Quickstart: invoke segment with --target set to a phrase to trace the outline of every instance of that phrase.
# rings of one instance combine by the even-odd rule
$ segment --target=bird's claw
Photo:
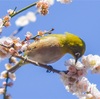
[[[23,62],[24,64],[27,59],[28,59],[27,54],[24,58]]]
[[[51,65],[49,65],[47,71],[45,72],[49,73],[52,72],[53,68]]]

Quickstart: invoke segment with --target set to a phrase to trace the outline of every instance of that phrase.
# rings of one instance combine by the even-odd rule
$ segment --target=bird
[[[64,55],[68,53],[72,55],[75,60],[75,63],[77,63],[77,60],[84,54],[86,49],[86,45],[84,41],[81,38],[74,34],[67,32],[63,34],[51,34],[40,37],[40,39],[36,41],[35,41],[30,44],[29,45],[27,49],[24,53],[24,55],[26,55],[28,59],[32,60],[38,63],[44,64],[45,65],[53,63],[61,59]],[[27,62],[23,62],[23,60],[20,60],[16,65],[9,70],[7,71],[12,72],[14,72],[19,68],[24,65],[28,63]]]

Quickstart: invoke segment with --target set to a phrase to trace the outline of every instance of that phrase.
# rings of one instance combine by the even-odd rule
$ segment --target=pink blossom
[[[68,70],[70,71],[68,72],[76,73],[77,70],[76,69],[74,66],[69,66]]]

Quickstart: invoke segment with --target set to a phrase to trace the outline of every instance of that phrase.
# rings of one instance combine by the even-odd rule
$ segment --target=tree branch
[[[24,59],[26,58],[20,55],[15,55],[17,54],[13,55],[13,56],[18,58],[24,61],[32,64],[36,66],[38,66],[44,68],[48,70],[59,74],[61,71],[53,68],[53,67],[49,65],[45,65],[40,63],[38,63],[35,61],[31,60],[27,58],[28,59]],[[10,71],[10,70],[9,69],[9,71]]]
[[[15,13],[9,16],[13,17],[18,14],[32,7],[36,5],[37,2],[34,3],[29,5],[24,8],[23,8]]]

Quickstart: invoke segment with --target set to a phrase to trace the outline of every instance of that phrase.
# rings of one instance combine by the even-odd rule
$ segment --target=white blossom
[[[79,61],[77,61],[76,65],[75,63],[75,59],[70,59],[66,61],[65,62],[65,66],[69,67],[67,66],[73,66],[77,69],[79,70],[84,68],[84,65]]]
[[[74,66],[75,64],[75,60],[74,59],[70,59],[66,61],[65,62],[65,66]]]
[[[16,75],[13,73],[9,72],[8,75],[9,78],[14,81],[16,80]],[[3,71],[2,73],[1,71],[0,79],[4,79],[7,78],[7,71]]]
[[[35,13],[31,12],[28,12],[26,15],[27,20],[34,22],[36,21],[36,17]]]
[[[27,50],[28,44],[26,43],[24,44],[23,45],[20,50],[23,52],[23,51]]]
[[[8,47],[12,45],[13,44],[13,40],[9,37],[3,37],[1,38],[0,39],[0,44],[2,44]]]
[[[19,17],[15,22],[16,25],[19,26],[23,26],[21,27],[28,25],[30,21],[31,22],[35,22],[36,21],[36,17],[35,13],[31,12],[28,12],[27,14]]]
[[[85,64],[85,67],[91,69],[93,73],[100,73],[100,56],[96,55],[88,54],[90,55],[84,56],[82,58],[82,62],[84,66]]]
[[[29,21],[26,16],[22,16],[18,18],[15,22],[16,25],[19,26],[25,26],[29,24]]]
[[[11,64],[7,63],[5,65],[6,70],[8,70],[13,66]]]
[[[14,81],[16,80],[16,76],[15,73],[10,73],[9,71],[9,78]]]
[[[4,79],[7,78],[7,71],[3,71],[2,73],[1,71],[0,78],[0,79]]]
[[[99,99],[100,97],[100,91],[96,88],[96,84],[91,84],[90,89],[90,93],[97,99]]]
[[[69,82],[68,76],[69,78],[68,73],[60,72],[61,80],[63,81],[65,88],[68,92],[70,92],[74,95],[75,95],[80,99],[99,99],[100,97],[100,91],[97,89],[95,84],[91,84],[85,76],[84,78],[84,76],[80,79],[76,81],[78,82],[70,83]],[[78,77],[74,75],[73,75],[72,74],[72,78],[77,77],[76,78]],[[71,79],[71,81],[72,80],[74,79]]]
[[[32,37],[32,33],[28,31],[25,36],[26,36],[26,38],[30,39]]]
[[[54,4],[54,0],[43,0],[47,2],[48,2],[49,5],[53,5]]]
[[[0,88],[0,94],[2,94],[6,91],[5,90],[4,88]]]
[[[22,46],[22,44],[18,42],[16,43],[15,44],[15,48],[16,50],[20,50]]]
[[[8,9],[7,12],[9,15],[14,14],[16,12],[12,9]]]
[[[3,21],[4,20],[0,19],[0,34],[2,32],[3,26]]]
[[[13,44],[13,40],[9,37],[3,37],[1,38],[0,39],[0,44],[5,46],[8,47],[9,47]],[[2,59],[10,56],[9,52],[4,48],[6,47],[1,46],[0,47],[0,58],[2,58]]]

